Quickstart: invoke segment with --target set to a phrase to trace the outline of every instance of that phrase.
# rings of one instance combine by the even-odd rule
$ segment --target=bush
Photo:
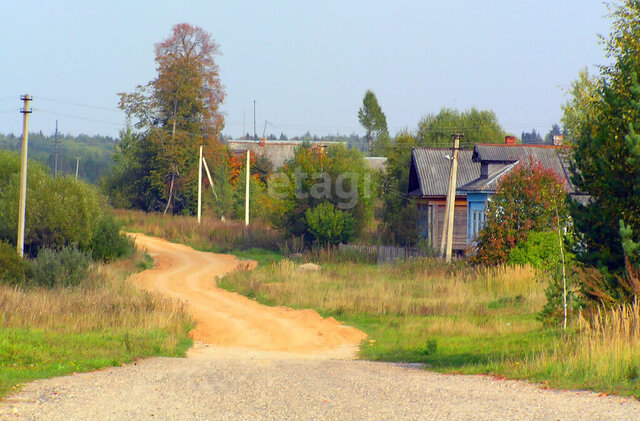
[[[121,257],[130,255],[134,245],[132,240],[125,234],[120,232],[121,226],[112,215],[107,215],[98,222],[93,231],[90,245],[91,255],[94,260],[107,262],[115,260]]]
[[[527,240],[520,243],[512,249],[509,255],[509,263],[523,265],[528,264],[547,273],[556,268],[561,264],[561,257],[558,237],[558,233],[553,231],[536,231],[529,234]],[[570,260],[570,255],[565,251],[565,260]]]
[[[355,221],[351,215],[336,208],[329,202],[325,202],[313,208],[309,209],[305,212],[305,216],[309,231],[313,236],[315,240],[321,244],[330,244],[334,245],[341,242],[346,243],[355,233]]]
[[[11,285],[22,285],[25,281],[25,272],[26,266],[22,258],[18,254],[15,247],[6,242],[0,242],[0,283],[3,283]]]
[[[567,226],[565,201],[566,197],[566,187],[563,180],[552,170],[544,167],[539,163],[531,159],[527,162],[518,164],[514,169],[500,179],[496,194],[492,197],[487,206],[485,223],[483,229],[479,232],[476,253],[472,258],[473,263],[495,265],[507,262],[510,256],[511,250],[521,243],[525,241],[531,232],[552,230],[559,226]]]
[[[76,286],[87,276],[90,261],[90,256],[74,247],[68,246],[59,250],[41,249],[36,259],[32,260],[31,264],[32,280],[36,285],[50,287],[48,288],[57,287]]]
[[[26,224],[24,250],[30,256],[36,256],[41,248],[59,249],[65,246],[76,245],[83,250],[88,250],[94,228],[103,215],[106,203],[93,186],[68,176],[54,179],[49,175],[48,169],[37,163],[30,161],[29,166],[26,205]],[[0,157],[0,167],[5,167],[0,173],[4,178],[0,183],[0,239],[15,239],[18,221],[19,175],[19,155],[10,153],[2,153]]]

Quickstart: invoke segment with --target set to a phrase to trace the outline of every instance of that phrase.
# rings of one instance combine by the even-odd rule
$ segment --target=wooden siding
[[[424,235],[426,232],[426,237],[435,250],[439,250],[441,245],[441,240],[446,204],[446,200],[441,198],[428,199],[424,198],[417,201],[418,209],[418,222],[417,227],[419,234]],[[456,198],[454,216],[453,246],[453,250],[464,251],[467,246],[467,203],[465,198]]]

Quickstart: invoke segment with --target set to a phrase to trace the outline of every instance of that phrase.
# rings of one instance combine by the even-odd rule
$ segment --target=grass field
[[[576,323],[567,335],[556,329],[543,327],[537,316],[545,302],[544,284],[538,281],[534,270],[526,267],[474,268],[461,265],[447,266],[438,261],[418,260],[395,265],[339,264],[325,265],[322,271],[309,273],[296,270],[294,262],[283,260],[268,266],[260,267],[250,272],[237,272],[226,277],[220,283],[221,287],[252,297],[265,304],[317,309],[323,316],[332,316],[345,323],[359,328],[370,336],[361,346],[361,358],[384,361],[422,362],[432,369],[449,373],[486,374],[541,382],[556,388],[592,389],[598,391],[640,396],[640,384],[638,380],[640,356],[640,315],[637,306],[625,310],[624,315],[619,312],[604,312],[599,316],[600,324],[584,319]]]
[[[192,343],[187,334],[192,325],[183,305],[135,288],[126,278],[130,274],[149,266],[149,258],[137,252],[131,258],[107,265],[94,265],[84,286],[74,288],[44,289],[37,288],[22,290],[0,285],[0,385],[0,396],[16,389],[19,384],[35,379],[63,375],[127,363],[137,358],[156,355],[173,356],[182,356]]]
[[[366,263],[372,261],[371,256],[348,256],[340,252],[317,249],[307,252],[296,260],[317,262],[324,266],[321,272],[303,272],[296,270],[296,264],[277,253],[278,234],[267,228],[258,226],[249,231],[237,223],[223,224],[211,221],[198,225],[194,217],[179,217],[120,210],[118,216],[130,230],[143,232],[190,245],[201,250],[233,253],[239,257],[258,260],[260,264],[256,271],[232,273],[220,282],[221,287],[235,291],[269,305],[283,305],[295,308],[311,308],[362,330],[370,336],[361,346],[361,358],[385,361],[424,362],[433,370],[451,373],[486,374],[535,381],[557,388],[587,389],[640,397],[640,306],[635,305],[599,312],[572,322],[567,334],[556,328],[545,328],[537,317],[545,302],[546,282],[529,267],[478,268],[459,263],[444,266],[441,261],[419,260],[380,266]],[[265,237],[254,245],[252,238]],[[259,245],[267,243],[269,251]]]

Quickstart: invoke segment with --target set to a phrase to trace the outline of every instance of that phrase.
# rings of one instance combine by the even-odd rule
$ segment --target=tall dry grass
[[[505,322],[485,317],[490,311],[492,315],[518,312],[524,314],[538,311],[545,302],[543,287],[535,279],[535,271],[529,267],[505,267],[476,269],[463,265],[444,265],[439,261],[424,259],[412,260],[401,264],[377,266],[355,264],[341,265],[331,265],[320,271],[308,272],[298,269],[294,262],[286,259],[276,264],[249,272],[232,273],[221,281],[221,285],[246,295],[255,296],[263,301],[301,308],[313,308],[326,314],[339,315],[344,314],[355,315],[360,314],[382,316],[432,316],[429,326],[430,333],[458,331],[462,333],[479,334],[504,328]],[[531,329],[523,324],[522,329]],[[519,328],[511,325],[510,330]]]
[[[523,364],[521,370],[534,377],[547,377],[559,384],[569,382],[578,383],[592,389],[615,391],[623,390],[640,397],[640,304],[636,301],[630,304],[625,304],[606,309],[601,308],[587,316],[579,313],[574,332],[559,338],[554,345],[553,351],[543,353]]]
[[[205,216],[199,225],[195,217],[144,212],[135,210],[120,210],[113,211],[117,219],[123,223],[125,228],[150,235],[164,238],[170,241],[184,243],[200,249],[211,250],[217,252],[225,252],[255,248],[261,248],[278,251],[284,241],[280,232],[262,224],[252,224],[247,228],[243,222],[235,221],[223,222],[211,216]]]
[[[88,279],[80,287],[51,289],[41,288],[19,289],[0,284],[0,327],[5,328],[19,328],[71,333],[110,331],[115,332],[133,332],[161,330],[167,333],[164,345],[168,350],[174,348],[179,340],[184,339],[187,327],[192,323],[183,304],[137,289],[124,277],[135,270],[135,262],[142,258],[138,255],[131,259],[107,265],[99,264],[92,267]]]

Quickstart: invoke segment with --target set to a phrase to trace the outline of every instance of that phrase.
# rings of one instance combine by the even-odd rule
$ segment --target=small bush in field
[[[3,283],[11,285],[20,285],[24,283],[25,279],[25,264],[22,258],[18,254],[14,246],[6,242],[0,242],[0,283]]]
[[[74,247],[67,246],[59,250],[41,249],[37,257],[31,263],[32,281],[37,285],[51,288],[56,287],[76,286],[86,277],[91,259],[88,254],[81,251]]]
[[[308,209],[305,214],[308,229],[318,243],[335,245],[341,242],[346,243],[355,233],[355,222],[353,218],[350,214],[335,208],[335,206],[329,202],[325,202],[313,208]]]
[[[122,257],[130,255],[133,249],[133,242],[126,234],[120,233],[120,225],[113,216],[107,215],[100,220],[94,229],[90,245],[91,254],[93,259],[98,261],[112,261]]]

